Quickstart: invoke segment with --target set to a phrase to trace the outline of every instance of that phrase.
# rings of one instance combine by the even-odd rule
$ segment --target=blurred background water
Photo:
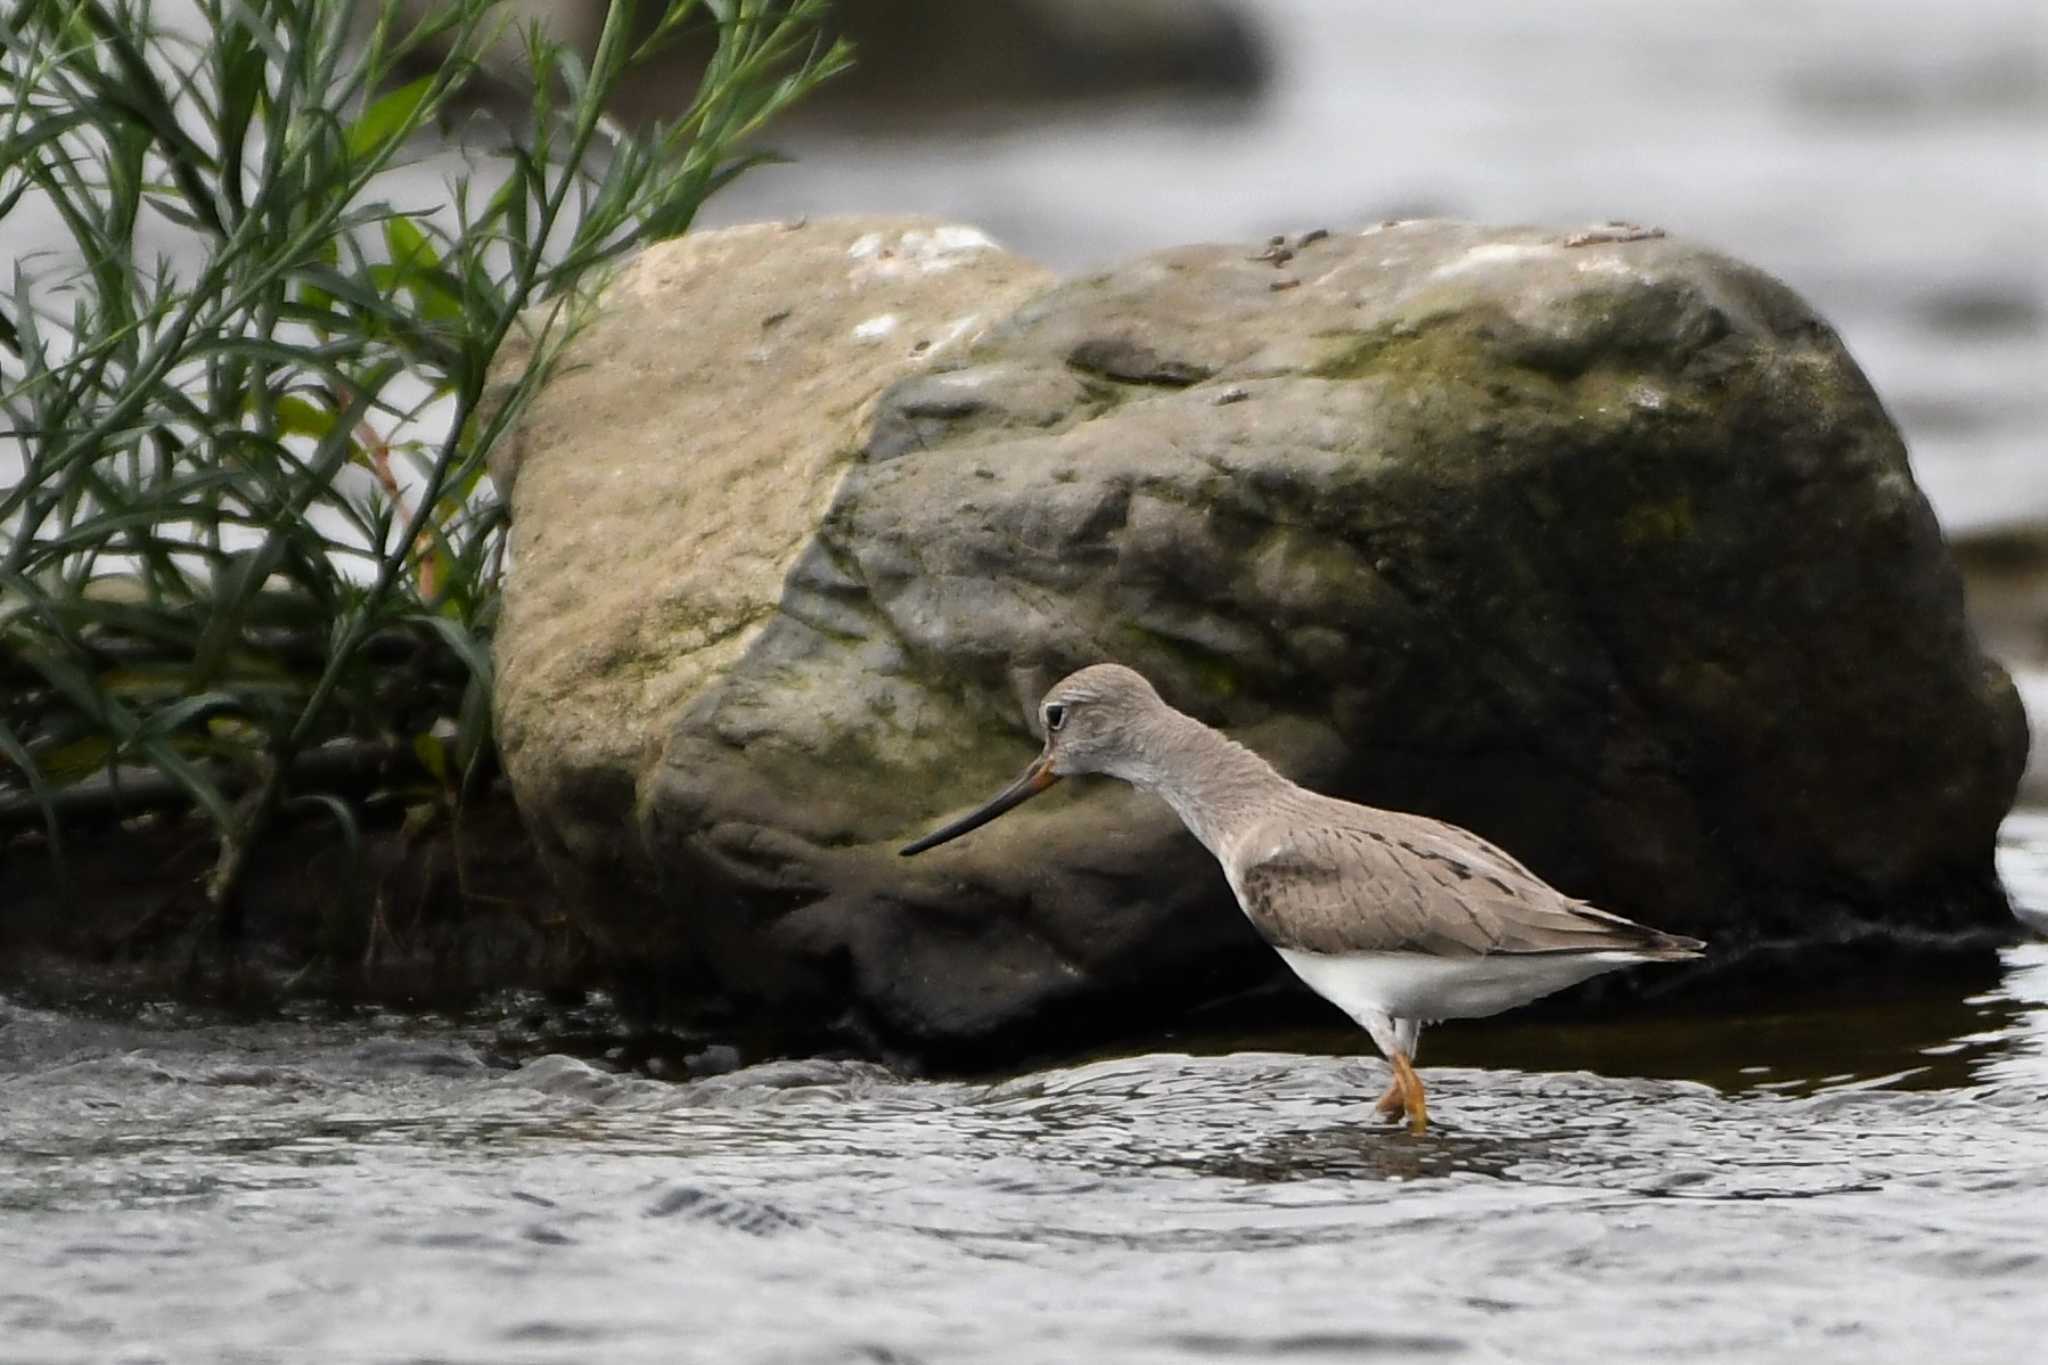
[[[847,12],[897,17],[861,25],[862,68],[772,133],[796,164],[757,169],[712,199],[699,225],[855,211],[928,212],[972,221],[1020,252],[1072,272],[1160,246],[1434,214],[1501,223],[1630,220],[1663,227],[1762,265],[1808,295],[1837,326],[1907,434],[1921,481],[1946,524],[1961,531],[2048,519],[2048,11],[2036,0],[1801,0],[1692,0],[1681,7],[1589,0],[1534,6],[1511,0],[1399,5],[1340,0],[1006,0],[970,22],[927,0],[851,0]],[[66,241],[59,223],[31,201],[0,221],[0,260],[54,252]],[[568,36],[591,35],[601,7],[592,0],[517,0]],[[408,205],[440,198],[450,160],[431,156],[389,186]],[[692,86],[671,71],[630,90],[631,113],[672,112]],[[184,0],[157,0],[161,14],[185,14]]]
[[[1265,86],[1257,93],[1136,95],[1120,101],[925,109],[909,120],[862,108],[813,115],[775,138],[799,163],[755,173],[712,202],[705,223],[859,210],[932,212],[977,223],[1019,251],[1071,271],[1180,241],[1258,240],[1271,233],[1434,213],[1491,222],[1581,223],[1614,217],[1657,225],[1762,265],[1808,296],[1833,321],[1906,432],[1922,483],[1947,525],[1969,529],[2048,516],[2048,10],[2035,0],[1803,0],[1694,0],[1681,6],[1598,0],[1540,5],[1504,0],[1405,5],[1336,0],[1249,0],[1233,7],[1262,56]]]

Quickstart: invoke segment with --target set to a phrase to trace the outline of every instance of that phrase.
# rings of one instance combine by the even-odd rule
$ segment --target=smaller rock
[[[683,1059],[683,1066],[688,1076],[697,1079],[705,1079],[730,1073],[740,1066],[743,1059],[737,1048],[727,1044],[713,1044],[696,1053],[690,1054]]]
[[[370,1041],[355,1048],[351,1054],[353,1060],[372,1064],[382,1070],[410,1070],[428,1073],[455,1074],[485,1069],[485,1063],[475,1048],[459,1043],[431,1043],[399,1038],[385,1038]]]
[[[1606,223],[1569,234],[1563,240],[1564,247],[1577,248],[1598,244],[1621,243],[1662,238],[1667,234],[1660,228],[1643,226],[1619,220],[1611,220]]]
[[[570,1097],[600,1104],[614,1102],[633,1088],[633,1082],[619,1076],[604,1072],[577,1058],[561,1054],[551,1054],[536,1059],[505,1077],[505,1083],[518,1085],[548,1094]]]
[[[895,1081],[897,1077],[885,1068],[872,1063],[814,1058],[774,1061],[736,1070],[690,1086],[687,1092],[689,1103],[744,1107],[776,1101],[786,1096],[822,1099],[844,1099],[879,1084]]]

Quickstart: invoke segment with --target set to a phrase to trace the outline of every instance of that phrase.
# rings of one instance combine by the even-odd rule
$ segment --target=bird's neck
[[[1163,798],[1187,827],[1212,853],[1222,856],[1218,842],[1226,831],[1243,825],[1248,817],[1268,805],[1277,793],[1292,790],[1292,784],[1257,754],[1191,717],[1169,710],[1147,729],[1128,769],[1116,775]]]

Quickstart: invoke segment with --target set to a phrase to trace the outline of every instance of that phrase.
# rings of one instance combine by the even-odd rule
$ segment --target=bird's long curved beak
[[[979,808],[902,848],[899,856],[910,857],[961,836],[989,822],[1058,782],[1060,776],[1052,771],[1050,754],[1041,754],[1018,779]]]

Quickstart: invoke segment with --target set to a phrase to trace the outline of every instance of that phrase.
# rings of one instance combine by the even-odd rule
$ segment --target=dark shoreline
[[[1136,1049],[1269,1045],[1291,1037],[1345,1034],[1349,1027],[1278,972],[1198,1004],[1162,1013],[1139,1001],[1120,1019],[1093,1018],[1085,1035],[1048,1024],[1027,1036],[990,1037],[964,1052],[912,1053],[842,1017],[801,1030],[765,1024],[670,971],[611,962],[568,920],[509,799],[493,793],[464,815],[460,836],[447,822],[411,835],[399,824],[363,829],[361,888],[351,883],[349,850],[330,825],[309,821],[281,828],[254,860],[239,944],[202,920],[199,881],[213,853],[203,821],[171,818],[66,834],[73,894],[64,896],[39,835],[16,835],[0,871],[0,989],[25,1005],[120,1016],[167,1002],[203,1017],[346,1016],[370,1008],[495,1030],[509,1058],[561,1050],[663,1078],[702,1075],[783,1056],[860,1056],[912,1074],[986,1076]],[[1640,1019],[1644,1028],[1760,1010],[1909,995],[1935,981],[1995,980],[1998,948],[2024,937],[2024,929],[1915,935],[1844,917],[1809,942],[1732,944],[1695,969],[1634,972],[1597,981],[1519,1011],[1503,1023],[1543,1028]]]

